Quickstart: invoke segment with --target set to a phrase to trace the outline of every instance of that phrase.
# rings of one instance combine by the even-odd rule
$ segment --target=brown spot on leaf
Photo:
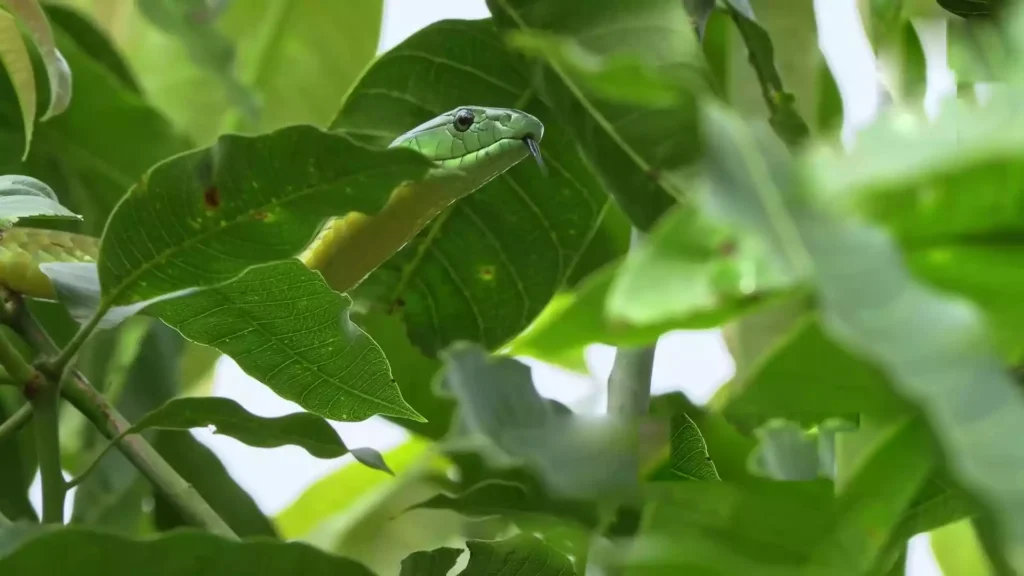
[[[221,199],[219,189],[215,186],[211,185],[204,190],[203,197],[204,205],[210,210],[215,210],[219,208],[221,204]]]
[[[495,276],[495,270],[494,266],[487,265],[483,266],[480,266],[478,270],[478,275],[481,280],[486,281],[492,281]]]
[[[253,218],[259,221],[265,221],[268,217],[269,216],[267,212],[263,211],[257,211],[253,213]]]
[[[397,311],[403,309],[406,303],[405,303],[404,299],[400,298],[396,298],[389,307],[387,314],[389,315],[393,314]]]
[[[723,257],[729,257],[735,254],[737,247],[735,240],[729,239],[724,241],[718,246],[718,250],[719,254]]]

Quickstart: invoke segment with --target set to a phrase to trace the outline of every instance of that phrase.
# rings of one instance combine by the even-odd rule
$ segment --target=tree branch
[[[184,516],[214,533],[237,540],[237,535],[190,484],[184,480],[156,450],[140,435],[130,435],[117,442],[117,448],[151,483],[176,505]],[[107,439],[114,440],[130,428],[130,423],[76,370],[70,370],[60,391],[61,395],[89,420]],[[58,349],[51,338],[25,308],[17,296],[13,296],[16,306],[15,322],[17,330],[37,350],[45,354],[52,354]],[[61,477],[62,488],[66,484]]]
[[[618,347],[608,382],[608,414],[628,420],[636,420],[646,415],[649,409],[651,382],[656,344],[637,348]],[[630,252],[635,251],[646,240],[646,235],[637,229],[632,228]]]
[[[31,404],[27,403],[20,408],[9,418],[0,424],[0,443],[2,443],[6,437],[13,436],[19,432],[32,418],[33,409]]]

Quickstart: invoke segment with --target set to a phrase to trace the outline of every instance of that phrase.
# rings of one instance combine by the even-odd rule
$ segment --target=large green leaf
[[[313,238],[327,218],[355,211],[372,214],[379,210],[400,182],[422,178],[429,164],[423,156],[410,150],[374,150],[358,145],[345,136],[327,134],[310,126],[297,126],[254,137],[222,136],[213,146],[173,158],[152,168],[119,204],[105,227],[98,266],[105,304],[122,305],[133,304],[188,288],[212,286],[230,280],[252,265],[290,258],[298,254]]]
[[[7,229],[22,218],[55,218],[81,220],[80,216],[70,211],[59,203],[55,193],[44,183],[30,177],[14,175],[0,175],[0,229]]]
[[[575,576],[576,571],[570,559],[542,540],[530,534],[520,534],[504,540],[494,541],[471,540],[467,542],[470,558],[466,567],[458,576],[504,576],[510,574],[518,576]]]
[[[184,530],[155,538],[135,539],[83,528],[69,528],[22,524],[0,528],[0,572],[27,576],[57,574],[132,576],[145,573],[155,576],[177,576],[185,573],[197,576],[210,576],[233,573],[292,574],[335,576],[374,576],[369,570],[357,562],[329,554],[304,544],[277,542],[269,539],[229,540],[206,533]]]
[[[151,311],[191,340],[215,347],[236,360],[242,369],[281,396],[320,416],[341,421],[360,421],[377,414],[423,420],[405,401],[391,374],[385,355],[374,341],[348,318],[350,302],[348,297],[330,290],[319,273],[310,270],[296,259],[251,268],[236,280],[185,297],[156,304]]]
[[[640,69],[683,86],[668,103],[654,106],[626,105],[622,100],[587,85],[591,75],[579,76],[577,68],[566,66],[558,52],[547,52],[537,85],[586,154],[592,170],[599,174],[635,226],[647,230],[683,191],[673,189],[672,183],[662,180],[661,175],[692,162],[699,153],[698,141],[693,138],[697,123],[694,93],[706,90],[706,79],[694,30],[682,3],[675,0],[645,0],[626,4],[609,0],[591,3],[582,12],[575,1],[489,0],[488,5],[502,31],[559,37],[577,52],[584,51],[592,63],[605,64],[613,58],[632,60]]]
[[[427,551],[420,551],[412,554],[402,560],[400,576],[447,576],[450,570],[454,568],[460,556],[465,552],[461,549],[446,547],[442,547]]]
[[[127,433],[137,433],[147,429],[185,430],[210,426],[215,427],[215,433],[227,435],[251,446],[269,448],[291,445],[299,446],[311,455],[320,458],[337,458],[351,452],[335,431],[323,418],[307,412],[298,412],[274,418],[265,418],[250,413],[232,399],[218,397],[200,397],[196,398],[175,398],[147,414],[133,424]],[[358,448],[350,450],[356,460],[367,466],[390,473],[380,454],[372,448]]]
[[[119,79],[124,86],[137,93],[141,93],[135,75],[119,49],[105,32],[97,26],[92,16],[70,5],[46,3],[44,9],[52,24],[67,34],[75,43],[82,50],[94,61],[102,65]]]
[[[715,192],[707,199],[728,222],[758,232],[790,265],[816,287],[824,327],[829,336],[885,371],[896,391],[916,404],[925,414],[955,479],[984,503],[995,516],[1013,563],[1024,567],[1024,500],[1016,486],[1014,470],[1024,470],[1024,454],[1011,445],[990,442],[994,434],[1012,436],[1024,433],[1024,399],[992,347],[978,309],[960,300],[944,296],[914,280],[902,265],[894,242],[880,230],[836,217],[809,201],[782,143],[761,131],[748,130],[740,120],[718,107],[711,107],[705,117],[709,173]],[[921,153],[910,151],[910,161],[920,161]]]

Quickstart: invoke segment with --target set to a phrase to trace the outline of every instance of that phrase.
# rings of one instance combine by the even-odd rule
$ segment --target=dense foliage
[[[0,334],[0,574],[355,574],[375,575],[753,574],[902,574],[909,538],[926,532],[946,574],[1024,574],[1024,395],[1024,310],[1015,287],[1022,265],[1024,142],[1024,15],[1013,2],[990,0],[861,0],[861,17],[885,77],[886,105],[849,147],[842,143],[843,101],[819,47],[812,0],[588,0],[487,0],[491,19],[438,21],[378,56],[383,1],[223,0],[0,0],[0,282],[5,283]],[[346,295],[294,258],[329,217],[380,210],[395,186],[424,177],[429,163],[420,155],[386,148],[397,135],[445,111],[467,104],[521,109],[544,121],[544,171],[525,161],[449,208]],[[268,518],[190,430],[209,426],[252,447],[296,446],[321,459],[354,455],[355,462],[318,481],[281,514]],[[723,327],[737,375],[705,406],[677,393],[649,397],[653,346],[667,331]],[[618,347],[606,416],[582,415],[538,394],[522,356],[582,371],[584,348],[595,342]],[[213,364],[222,354],[303,412],[267,419],[209,391]],[[932,119],[924,111],[925,57],[912,17],[943,20],[958,90]],[[347,444],[327,421],[360,422],[378,414],[411,431],[411,440],[387,453]],[[95,258],[63,259],[26,239],[26,225],[101,237]],[[26,251],[41,258],[56,300],[24,298],[8,279],[25,268]],[[44,500],[39,515],[27,496],[38,471]],[[63,507],[70,487],[77,487],[69,521]]]

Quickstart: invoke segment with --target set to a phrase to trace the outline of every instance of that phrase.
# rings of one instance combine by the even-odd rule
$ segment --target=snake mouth
[[[531,135],[526,135],[522,140],[532,156],[533,156],[541,170],[546,175],[547,173],[547,169],[542,157],[538,141]]]

